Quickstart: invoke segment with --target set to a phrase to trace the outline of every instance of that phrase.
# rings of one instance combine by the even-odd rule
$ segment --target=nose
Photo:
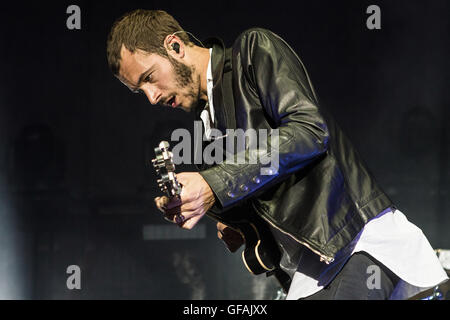
[[[141,90],[143,90],[149,101],[152,105],[156,105],[159,101],[162,95],[160,91],[156,88],[149,85],[148,85],[141,87]]]

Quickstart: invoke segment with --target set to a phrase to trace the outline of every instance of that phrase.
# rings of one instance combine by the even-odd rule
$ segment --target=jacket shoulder
[[[245,30],[246,31],[241,32],[239,36],[236,38],[238,39],[246,37],[250,35],[264,35],[273,34],[273,32],[267,29],[259,27],[254,27],[250,28]]]
[[[278,37],[276,34],[271,31],[270,30],[258,27],[254,27],[246,30],[239,34],[239,35],[234,42],[233,47],[233,48],[238,49],[247,46],[256,41],[259,39]]]

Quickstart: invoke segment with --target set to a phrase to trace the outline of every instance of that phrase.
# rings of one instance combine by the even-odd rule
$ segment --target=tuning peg
[[[162,149],[168,149],[170,145],[169,144],[167,141],[161,141],[159,145],[159,148]]]

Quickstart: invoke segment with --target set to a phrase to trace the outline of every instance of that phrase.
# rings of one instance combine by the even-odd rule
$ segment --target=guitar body
[[[280,249],[278,247],[267,223],[260,217],[254,213],[252,209],[245,205],[243,205],[223,214],[227,217],[227,221],[222,221],[221,217],[218,213],[210,212],[208,214],[212,219],[221,222],[238,231],[244,239],[245,243],[245,247],[242,253],[242,261],[246,268],[251,274],[256,275],[266,273],[267,276],[274,275],[285,292],[288,291],[291,281],[289,275],[281,269],[279,265],[281,257]]]
[[[245,248],[242,252],[242,260],[249,272],[256,275],[272,271],[278,266],[280,258],[279,250],[275,246],[271,234],[268,234],[269,230],[264,230],[261,225],[254,222],[249,222],[249,223],[237,225],[245,241]]]

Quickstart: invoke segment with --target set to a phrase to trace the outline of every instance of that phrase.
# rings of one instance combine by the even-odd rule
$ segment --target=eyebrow
[[[124,84],[134,93],[139,93],[139,86],[144,79],[147,74],[151,71],[152,71],[153,67],[150,67],[150,68],[143,72],[140,76],[138,80],[138,82],[137,86],[131,86],[133,85],[126,83],[128,82],[119,78],[121,77],[118,77],[120,81]]]
[[[153,67],[150,67],[148,70],[143,72],[140,76],[138,80],[137,88],[138,87],[139,87],[142,82],[147,74],[151,72]],[[137,90],[136,88],[135,90]]]
[[[148,75],[151,71],[152,73],[153,66],[152,66],[141,74],[138,80],[138,83],[136,87],[133,87],[129,89],[134,93],[139,93],[139,87],[140,85],[143,81],[147,74]]]

